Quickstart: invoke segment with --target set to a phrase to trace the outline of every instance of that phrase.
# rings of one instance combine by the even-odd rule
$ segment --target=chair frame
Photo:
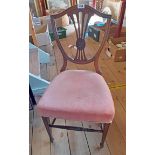
[[[107,41],[109,36],[111,17],[111,15],[109,15],[102,13],[87,5],[83,5],[85,6],[82,8],[78,6],[80,5],[75,5],[58,14],[50,15],[52,27],[53,29],[55,40],[62,54],[63,58],[63,65],[60,71],[61,72],[65,70],[67,65],[67,61],[70,61],[74,63],[81,64],[85,64],[89,63],[94,62],[95,69],[98,74],[102,74],[101,73],[98,66],[98,62],[100,54],[102,50],[108,48],[107,43]],[[97,14],[99,16],[107,19],[106,28],[104,36],[100,46],[96,54],[92,58],[88,60],[85,55],[85,50],[84,52],[85,44],[85,35],[87,28],[89,20],[93,14]],[[72,19],[74,26],[76,34],[77,39],[76,43],[77,51],[75,58],[73,58],[73,59],[68,56],[64,50],[59,40],[57,31],[56,26],[55,19],[59,18],[65,15],[66,14]],[[101,143],[100,144],[100,148],[103,148],[107,133],[108,133],[108,130],[111,123],[100,123],[100,130],[87,128],[71,126],[55,125],[54,124],[56,120],[56,118],[53,119],[52,123],[50,123],[50,118],[48,117],[42,117],[42,119],[46,128],[48,134],[51,142],[53,143],[54,138],[53,137],[50,128],[55,128],[71,130],[89,132],[97,132],[102,133]],[[80,31],[79,12],[81,12],[84,14],[82,17],[82,27]],[[78,28],[76,28],[75,21],[74,22],[73,14],[75,14],[77,18],[78,26]],[[83,28],[84,24],[84,20],[85,14],[88,14],[87,22],[86,20],[84,31]]]
[[[111,123],[100,123],[100,126],[101,130],[86,128],[80,127],[61,125],[54,125],[54,124],[56,120],[56,118],[53,119],[52,123],[50,123],[50,118],[48,117],[42,117],[42,119],[48,134],[50,139],[50,142],[53,143],[54,141],[54,139],[52,135],[52,131],[49,129],[52,128],[64,129],[69,130],[79,131],[90,132],[97,132],[102,133],[102,136],[100,144],[100,148],[103,148],[104,146],[104,144],[108,131],[109,128]],[[103,126],[104,124],[104,128]]]
[[[98,62],[101,51],[108,48],[108,44],[107,41],[109,37],[110,27],[111,19],[111,15],[106,14],[102,13],[87,5],[83,5],[86,7],[82,8],[78,8],[78,5],[75,5],[58,14],[56,14],[50,15],[52,28],[54,33],[55,40],[62,54],[63,58],[63,65],[60,71],[61,72],[65,70],[66,70],[67,65],[67,61],[71,61],[72,63],[81,64],[87,64],[93,62],[94,62],[95,69],[98,74],[102,74],[98,66]],[[106,26],[105,33],[100,46],[98,50],[95,55],[91,59],[87,59],[85,53],[84,49],[85,47],[85,35],[88,25],[90,18],[95,14],[103,18],[106,18],[107,20]],[[70,58],[65,51],[62,46],[60,41],[58,37],[57,29],[56,28],[56,24],[55,20],[67,14],[70,17],[73,22],[76,34],[77,39],[76,43],[77,51],[75,58]],[[82,28],[80,31],[80,25],[79,12],[81,12],[85,15],[82,18]],[[78,27],[77,29],[73,15],[74,13],[77,17]],[[86,22],[85,24],[84,18],[87,13],[88,15],[88,17]],[[84,30],[83,27],[83,26],[85,26]]]

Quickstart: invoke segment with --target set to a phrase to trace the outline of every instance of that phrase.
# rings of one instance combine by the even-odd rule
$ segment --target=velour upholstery
[[[68,70],[61,73],[52,81],[37,105],[37,109],[40,115],[44,117],[62,118],[63,119],[82,121],[89,121],[96,122],[111,123],[113,119],[115,111],[114,106],[113,100],[109,89],[107,84],[102,76],[94,72],[83,70]]]

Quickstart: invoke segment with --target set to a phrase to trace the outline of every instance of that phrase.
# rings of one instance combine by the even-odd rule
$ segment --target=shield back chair
[[[51,19],[52,27],[54,34],[56,42],[62,54],[63,58],[63,64],[59,74],[55,77],[48,87],[37,105],[37,110],[43,121],[51,142],[54,140],[50,128],[57,128],[71,130],[93,132],[98,132],[102,133],[102,136],[100,146],[102,148],[110,125],[114,117],[115,110],[113,100],[109,89],[103,77],[100,75],[101,73],[98,66],[98,62],[100,54],[102,50],[107,48],[107,40],[109,36],[109,31],[111,20],[111,15],[104,14],[99,12],[93,8],[87,5],[75,5],[58,14],[50,15]],[[89,20],[94,14],[107,19],[105,33],[102,41],[97,51],[92,58],[88,59],[85,53],[85,44],[86,46],[85,37]],[[76,36],[76,47],[77,49],[74,59],[67,55],[67,51],[65,51],[58,37],[58,34],[55,20],[67,14],[70,18],[74,25]],[[101,124],[101,129],[97,130],[97,129],[84,128],[80,127],[70,126],[54,125],[56,118],[67,120],[82,121],[88,121]],[[96,72],[85,70],[65,70],[67,65],[67,61],[78,64],[87,64],[93,62],[95,67]],[[74,14],[77,19],[77,25],[73,16]],[[53,120],[50,124],[50,118],[53,118]],[[82,16],[78,16],[81,12]]]

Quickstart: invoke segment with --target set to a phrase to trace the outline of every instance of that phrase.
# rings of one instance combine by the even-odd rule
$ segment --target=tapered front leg
[[[49,117],[42,117],[42,119],[43,121],[48,134],[51,142],[53,143],[54,139],[51,132],[50,127],[49,128],[50,121]]]
[[[103,148],[104,144],[108,131],[110,124],[111,123],[105,123],[104,126],[103,130],[102,137],[100,145],[100,148]]]

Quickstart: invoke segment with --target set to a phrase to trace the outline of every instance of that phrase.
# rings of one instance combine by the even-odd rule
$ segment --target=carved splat
[[[86,64],[94,61],[96,72],[100,73],[98,66],[98,59],[101,52],[104,47],[105,49],[105,44],[108,38],[109,34],[110,23],[111,19],[111,15],[104,14],[87,5],[86,4],[84,8],[79,8],[77,7],[79,6],[75,5],[58,14],[52,15],[51,16],[51,21],[53,29],[54,35],[55,35],[55,39],[62,54],[63,55],[64,63],[62,68],[61,71],[64,71],[67,65],[67,60],[68,60],[74,63],[82,64]],[[107,21],[105,33],[104,37],[100,46],[96,53],[93,57],[89,59],[87,58],[85,52],[86,54],[85,47],[86,47],[85,36],[90,18],[95,14],[97,14],[97,15],[107,19]],[[76,42],[75,44],[77,49],[76,54],[74,58],[69,57],[65,51],[64,50],[59,40],[57,33],[56,25],[55,23],[55,19],[59,18],[65,15],[66,13],[70,18],[71,19],[75,29],[76,37]]]

